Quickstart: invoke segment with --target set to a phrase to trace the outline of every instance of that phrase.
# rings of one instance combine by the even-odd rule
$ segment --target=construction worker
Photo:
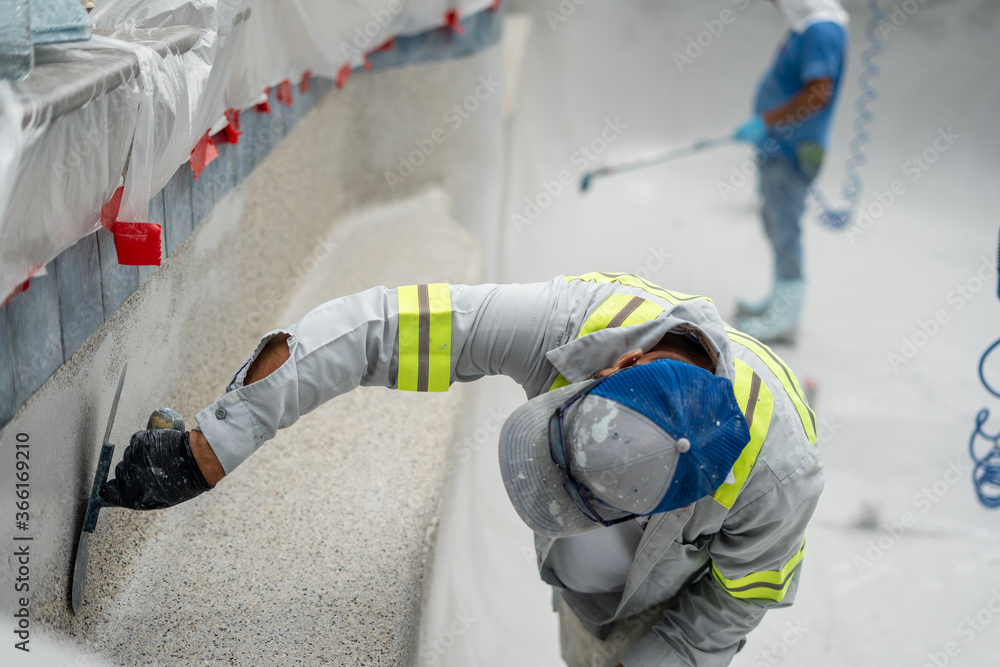
[[[760,301],[739,300],[736,327],[766,342],[794,342],[806,290],[801,239],[801,221],[809,189],[821,166],[824,157],[829,129],[845,63],[848,15],[837,0],[775,0],[791,26],[772,64],[760,82],[754,104],[754,115],[736,130],[735,139],[757,145],[759,160],[760,189],[763,197],[762,217],[765,231],[774,251],[774,279],[771,293]]]
[[[500,471],[514,509],[535,534],[540,576],[555,589],[563,655],[568,665],[726,665],[768,609],[791,605],[799,583],[805,531],[825,479],[816,444],[816,421],[791,370],[762,343],[725,325],[710,299],[671,292],[632,275],[592,273],[525,285],[423,285],[389,289],[380,287],[325,303],[291,327],[267,334],[230,382],[224,396],[197,415],[197,427],[188,433],[166,430],[137,432],[101,495],[111,503],[135,509],[165,508],[207,491],[281,429],[320,404],[363,384],[418,391],[446,391],[451,383],[504,373],[521,384],[530,399],[507,419],[500,436]]]

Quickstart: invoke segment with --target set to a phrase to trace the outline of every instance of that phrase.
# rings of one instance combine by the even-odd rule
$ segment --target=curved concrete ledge
[[[363,76],[341,95],[326,97],[243,183],[219,202],[210,217],[83,347],[38,391],[0,435],[0,497],[13,504],[15,481],[11,473],[17,433],[27,433],[31,444],[31,517],[26,535],[32,536],[30,607],[32,633],[54,632],[116,664],[410,664],[415,651],[420,602],[453,432],[464,401],[461,387],[443,395],[413,395],[381,389],[360,390],[323,406],[277,438],[214,490],[181,507],[150,513],[105,510],[91,542],[87,598],[78,616],[70,614],[68,600],[70,564],[117,376],[126,361],[130,369],[111,440],[122,447],[155,406],[170,404],[189,418],[216,397],[260,335],[325,300],[377,284],[480,281],[484,265],[478,244],[449,214],[480,215],[495,197],[484,196],[477,212],[471,187],[497,166],[482,163],[483,153],[498,152],[501,95],[489,99],[439,146],[435,155],[390,194],[383,175],[430,130],[442,109],[465,98],[500,61],[496,47],[467,59]],[[18,605],[13,592],[14,560],[0,558],[0,614],[9,619]],[[8,551],[16,532],[10,520],[0,526],[0,538]],[[375,210],[370,204],[396,200]]]

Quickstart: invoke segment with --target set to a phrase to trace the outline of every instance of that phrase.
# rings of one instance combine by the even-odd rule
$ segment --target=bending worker
[[[423,285],[390,289],[380,287],[325,303],[289,328],[268,333],[229,383],[226,395],[197,415],[197,428],[187,433],[163,430],[137,432],[102,494],[110,502],[137,510],[168,507],[207,491],[283,428],[320,404],[363,384],[418,391],[446,391],[451,383],[504,373],[521,384],[530,399],[507,419],[500,436],[500,471],[514,509],[535,533],[540,576],[555,588],[564,658],[570,666],[727,665],[768,609],[791,605],[799,583],[805,531],[825,479],[816,446],[816,424],[793,373],[769,349],[747,335],[727,328],[710,299],[671,292],[631,275],[592,273],[525,285]]]
[[[764,228],[774,253],[774,281],[770,294],[761,301],[738,301],[737,327],[766,342],[793,342],[800,317],[806,290],[801,237],[801,222],[809,190],[823,162],[833,111],[845,65],[848,15],[837,0],[775,0],[791,25],[773,63],[760,82],[754,105],[754,116],[736,130],[735,139],[755,144],[759,152],[760,188],[763,200],[762,216]]]

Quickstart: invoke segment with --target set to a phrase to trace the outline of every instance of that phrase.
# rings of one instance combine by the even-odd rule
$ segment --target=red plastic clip
[[[101,213],[101,222],[103,227],[108,231],[113,233],[120,209],[123,193],[123,187],[118,187],[109,200],[102,208]]]
[[[466,32],[459,19],[458,10],[449,10],[445,16],[445,26],[450,28],[459,35],[464,35]]]
[[[270,94],[271,88],[267,87],[264,91],[264,95],[268,98],[264,102],[257,104],[255,108],[258,113],[270,114]]]
[[[30,277],[16,287],[14,289],[0,305],[0,307],[6,306],[13,298],[29,290],[30,284]],[[42,266],[40,265],[30,272],[33,274]]]
[[[351,67],[350,63],[345,63],[338,72],[336,81],[336,85],[338,89],[342,89],[351,75]]]
[[[396,40],[395,35],[379,47],[372,52],[375,53],[392,50],[395,46]]]
[[[117,220],[120,210],[124,187],[119,187],[108,202],[102,207],[101,216],[102,225],[113,234],[118,262],[121,266],[141,266],[160,265],[162,256],[162,229],[160,225],[146,222],[126,222]],[[24,286],[27,290],[27,281]]]
[[[277,99],[284,104],[289,107],[293,106],[293,98],[292,85],[289,79],[285,79],[279,84],[277,92]]]
[[[240,109],[231,108],[224,112],[228,123],[224,130],[215,136],[219,141],[223,140],[231,144],[238,144],[242,132],[240,129]]]
[[[495,12],[499,11],[500,8],[502,4],[502,0],[492,0],[491,6],[489,7],[490,11]]]
[[[197,180],[206,166],[219,156],[219,151],[212,141],[208,131],[199,140],[192,150],[190,157],[190,167],[194,173],[194,179]]]
[[[309,92],[311,85],[311,79],[314,72],[310,69],[304,71],[302,77],[299,88],[301,95]]]
[[[154,223],[148,223],[125,222],[119,221],[115,226],[114,237],[118,263],[123,266],[157,266],[161,264],[162,254],[162,226]]]

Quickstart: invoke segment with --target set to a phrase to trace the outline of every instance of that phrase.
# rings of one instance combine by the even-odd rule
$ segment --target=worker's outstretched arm
[[[226,394],[195,417],[198,425],[190,434],[190,443],[170,451],[198,464],[178,472],[196,478],[190,485],[167,485],[178,491],[177,498],[164,498],[155,505],[163,508],[195,496],[228,474],[280,429],[290,426],[302,416],[327,401],[362,385],[425,391],[445,391],[453,381],[471,381],[485,375],[506,374],[527,387],[541,387],[555,373],[545,359],[545,351],[566,342],[566,280],[558,279],[533,285],[430,285],[389,289],[381,287],[324,303],[291,327],[267,334],[228,384]],[[134,489],[121,488],[120,499],[143,498],[145,476],[116,470],[120,488],[134,478]],[[140,436],[136,446],[143,456],[130,456],[126,467],[155,468],[158,464],[145,445],[147,436]],[[147,509],[137,503],[121,502],[122,506]]]

